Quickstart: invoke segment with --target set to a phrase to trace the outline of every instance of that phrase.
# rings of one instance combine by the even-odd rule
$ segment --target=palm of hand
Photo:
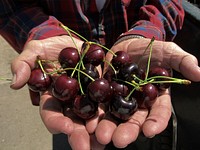
[[[142,130],[145,136],[151,137],[163,131],[166,127],[168,122],[171,115],[171,104],[169,92],[167,89],[164,93],[157,98],[150,111],[146,109],[140,109],[136,111],[128,121],[124,123],[120,123],[113,120],[109,115],[105,116],[106,119],[103,119],[98,125],[96,131],[96,135],[99,142],[103,144],[107,144],[111,141],[113,141],[114,145],[121,148],[125,147],[132,142],[136,140],[141,130]],[[143,55],[145,49],[151,40],[146,40],[146,42],[143,38],[139,44],[138,39],[133,39],[133,40],[122,42],[115,46],[111,49],[115,52],[119,50],[122,50],[129,53],[132,59],[136,62],[140,61],[140,65],[144,65],[146,67],[147,62],[149,54],[149,50]],[[152,57],[155,62],[159,61],[159,63],[162,63],[164,58],[160,57],[161,51],[159,50],[153,53]],[[105,58],[110,62],[113,56],[109,52]],[[159,60],[155,57],[159,55]],[[107,69],[105,68],[104,72]]]
[[[90,136],[88,132],[93,132],[94,129],[98,121],[98,116],[87,123],[77,118],[72,112],[63,110],[63,107],[59,101],[53,97],[49,91],[44,91],[40,96],[35,98],[40,98],[40,114],[43,121],[48,130],[53,134],[64,133],[68,135],[70,144],[74,149],[90,149]],[[18,89],[24,86],[27,82],[29,78],[32,69],[36,67],[35,62],[38,56],[42,59],[47,60],[58,60],[58,56],[61,50],[66,47],[75,47],[74,43],[69,36],[57,36],[59,37],[54,37],[42,40],[36,40],[28,42],[25,46],[23,51],[12,63],[12,71],[15,75],[16,80],[14,84],[11,85],[11,88]],[[74,39],[77,47],[81,48],[83,42],[77,39]],[[93,136],[93,146],[101,147]],[[100,109],[99,114],[102,113]],[[31,97],[34,98],[36,97]]]
[[[127,122],[119,124],[114,122],[109,120],[111,119],[108,117],[100,122],[96,130],[96,135],[99,142],[103,144],[107,144],[112,140],[115,146],[120,147],[125,147],[132,142],[136,140],[140,131],[143,131],[144,135],[148,137],[151,137],[163,131],[166,127],[170,118],[171,114],[171,100],[169,90],[166,90],[157,98],[150,111],[146,110],[139,110],[135,112],[131,118]],[[196,76],[200,74],[200,70],[197,64],[197,59],[190,54],[184,51],[178,46],[174,43],[170,42],[154,41],[152,48],[153,50],[151,58],[151,62],[152,64],[166,67],[171,68],[182,73],[185,77],[191,80],[198,81],[200,80],[200,77]],[[144,54],[144,51],[149,43],[150,43],[150,39],[131,39],[122,42],[112,47],[112,50],[115,52],[121,50],[128,52],[134,62],[139,62],[141,66],[146,67],[147,65],[147,61],[149,57],[149,49]],[[112,57],[112,54],[108,53],[106,57],[107,61],[111,61]],[[192,73],[196,74],[193,77]]]

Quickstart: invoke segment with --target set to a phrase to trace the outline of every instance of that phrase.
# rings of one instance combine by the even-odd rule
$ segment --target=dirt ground
[[[0,80],[0,138],[0,149],[3,150],[52,150],[52,136],[47,130],[43,124],[40,118],[39,111],[39,107],[33,106],[29,98],[27,87],[25,87],[19,90],[13,90],[9,87],[10,85],[10,81]],[[10,64],[13,59],[17,54],[4,39],[0,35],[0,78],[6,78],[10,79],[12,76],[10,69]]]

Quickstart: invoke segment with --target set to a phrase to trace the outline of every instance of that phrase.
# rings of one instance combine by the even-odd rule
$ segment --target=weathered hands
[[[121,148],[125,147],[132,142],[136,140],[140,131],[142,131],[146,137],[152,137],[157,134],[161,133],[166,127],[170,118],[171,114],[171,100],[169,90],[167,90],[159,96],[149,112],[146,110],[139,110],[135,113],[133,115],[130,120],[124,123],[118,124],[120,123],[113,121],[108,115],[105,119],[101,120],[97,127],[96,132],[96,136],[98,140],[101,144],[108,144],[111,140],[115,146]],[[153,49],[151,61],[154,63],[157,63],[157,65],[166,66],[178,71],[184,75],[188,79],[195,81],[200,81],[200,69],[198,65],[197,59],[192,55],[182,50],[179,46],[172,42],[154,41],[153,44]],[[147,65],[147,59],[149,56],[149,50],[143,55],[145,49],[150,42],[151,39],[131,39],[122,42],[112,47],[112,50],[115,52],[121,50],[123,50],[129,53],[132,59],[136,62],[140,59],[141,64]],[[113,55],[109,52],[106,57],[108,62],[112,59]],[[143,54],[142,59],[140,58]]]
[[[63,133],[67,134],[69,138],[69,142],[73,149],[87,149],[94,148],[103,149],[105,145],[112,141],[116,147],[122,148],[126,146],[137,139],[138,135],[142,130],[145,136],[151,137],[163,131],[167,126],[171,113],[171,101],[169,91],[167,90],[157,98],[150,111],[146,110],[138,110],[131,118],[131,119],[124,123],[120,123],[112,119],[109,114],[105,115],[103,109],[99,108],[99,114],[95,117],[87,121],[84,121],[78,118],[69,110],[65,111],[59,101],[53,97],[49,91],[47,91],[33,98],[40,99],[40,111],[41,117],[46,127],[52,134]],[[59,52],[66,47],[74,47],[74,44],[69,36],[62,36],[54,37],[42,40],[32,41],[26,44],[22,53],[12,62],[12,71],[14,75],[14,79],[11,87],[14,89],[18,89],[24,86],[28,80],[32,69],[35,67],[35,61],[38,55],[43,59],[53,60],[57,60]],[[193,81],[200,81],[200,69],[197,63],[197,59],[195,57],[184,51],[178,46],[171,42],[154,41],[153,45],[152,62],[158,62],[158,65],[166,65],[171,68],[182,73],[187,78]],[[136,63],[149,43],[151,39],[131,39],[122,42],[112,47],[112,51],[124,50],[130,54],[132,58]],[[83,41],[76,39],[74,39],[78,47],[81,48]],[[146,65],[146,60],[149,55],[148,51],[142,58],[141,63],[145,60],[144,65]],[[106,58],[109,62],[112,58],[112,54],[107,52]],[[104,120],[101,120],[103,116]]]

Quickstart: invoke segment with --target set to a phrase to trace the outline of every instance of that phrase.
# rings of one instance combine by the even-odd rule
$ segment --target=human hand
[[[128,121],[124,123],[120,123],[110,117],[109,114],[102,120],[99,123],[96,129],[95,135],[96,135],[98,141],[102,144],[108,144],[111,140],[113,143],[116,147],[121,148],[125,147],[129,144],[137,139],[139,133],[142,131],[146,137],[152,137],[157,134],[161,133],[166,127],[170,118],[171,114],[171,102],[169,90],[167,90],[158,97],[149,112],[147,109],[140,109],[134,113]],[[200,69],[198,65],[197,59],[192,55],[182,50],[179,46],[172,42],[154,41],[153,44],[153,50],[152,54],[151,61],[155,64],[168,67],[173,69],[181,73],[184,77],[193,81],[200,81]],[[122,42],[112,47],[112,51],[115,52],[121,50],[128,52],[133,60],[137,63],[141,58],[140,63],[146,65],[147,60],[149,56],[149,50],[143,55],[145,49],[150,42],[150,39],[131,39]],[[113,55],[109,52],[106,57],[107,61],[111,61]]]
[[[68,135],[68,139],[70,144],[72,148],[76,150],[80,149],[82,150],[86,149],[87,150],[91,148],[99,149],[103,149],[104,146],[98,143],[94,135],[91,135],[94,131],[97,125],[99,117],[103,112],[99,107],[99,114],[93,118],[87,121],[86,122],[75,116],[71,111],[63,110],[63,106],[61,105],[60,101],[53,97],[52,96],[50,91],[45,91],[42,93],[37,93],[30,91],[31,96],[32,100],[36,101],[40,101],[40,114],[43,121],[46,127],[52,134],[63,133]],[[38,56],[42,59],[49,60],[58,60],[58,56],[61,50],[66,47],[75,47],[75,46],[70,37],[66,35],[61,36],[57,36],[42,40],[35,40],[28,42],[25,46],[23,51],[12,63],[11,68],[14,76],[13,78],[13,82],[10,87],[14,89],[19,89],[25,85],[29,79],[31,72],[31,70],[35,68],[35,63]],[[84,42],[78,39],[74,38],[74,41],[79,49],[80,48]]]

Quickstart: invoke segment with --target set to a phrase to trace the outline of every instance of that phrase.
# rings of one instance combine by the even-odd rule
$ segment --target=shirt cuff
[[[145,37],[140,35],[130,34],[131,35],[126,35],[119,38],[114,44],[115,45],[116,45],[121,42],[129,39],[135,38],[142,39],[140,38],[145,38]]]
[[[55,36],[65,35],[69,35],[67,31],[60,26],[61,22],[58,21],[55,17],[51,16],[50,15],[49,19],[38,26],[32,29],[29,33],[29,37],[27,41],[25,42],[27,42],[31,40],[40,40]]]
[[[153,37],[157,40],[164,41],[165,39],[165,34],[162,33],[165,31],[163,31],[154,25],[149,22],[140,22],[140,23],[138,22],[137,24],[128,31],[120,35],[116,43],[118,43],[124,40],[130,39],[133,38],[148,38],[152,39]]]

